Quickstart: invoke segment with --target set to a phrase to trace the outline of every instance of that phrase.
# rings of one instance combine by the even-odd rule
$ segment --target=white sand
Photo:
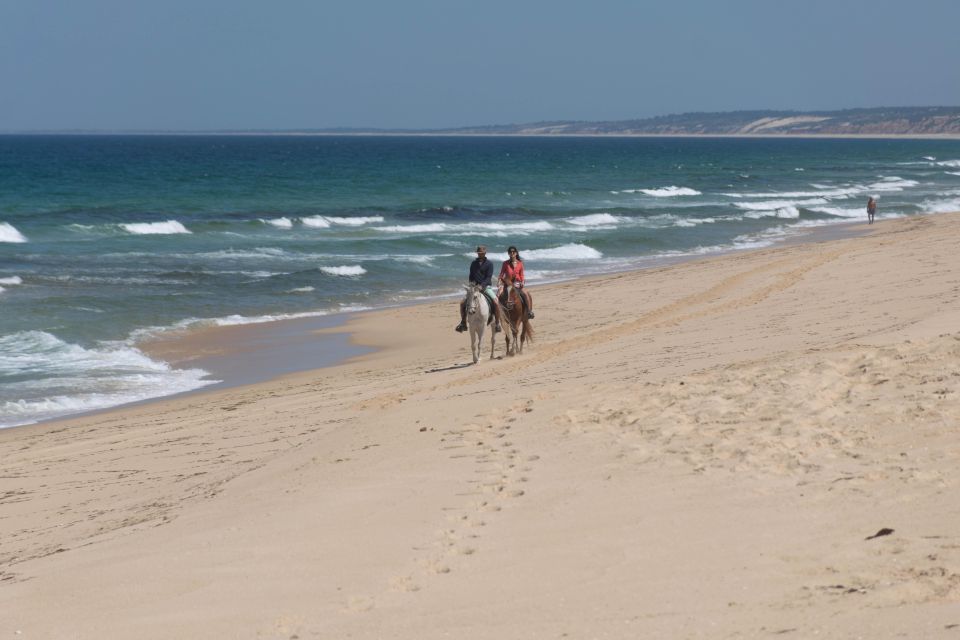
[[[536,289],[538,341],[521,356],[471,366],[468,339],[453,332],[454,302],[361,314],[351,327],[359,341],[383,348],[348,365],[69,421],[0,431],[0,638],[755,638],[954,638],[960,635],[960,250],[960,213],[877,223],[865,237],[792,246]],[[893,533],[867,540],[885,527]]]

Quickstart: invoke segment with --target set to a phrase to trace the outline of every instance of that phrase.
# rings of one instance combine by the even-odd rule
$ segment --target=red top
[[[513,283],[518,282],[522,287],[525,283],[523,262],[518,261],[515,266],[511,264],[510,259],[503,262],[499,277],[500,281],[507,281]]]

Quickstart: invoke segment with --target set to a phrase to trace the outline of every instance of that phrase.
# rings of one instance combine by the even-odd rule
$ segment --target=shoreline
[[[138,342],[135,346],[150,358],[159,360],[177,369],[197,368],[208,372],[207,378],[220,380],[212,384],[185,391],[57,417],[26,424],[0,428],[0,432],[87,417],[122,409],[267,382],[287,376],[345,364],[370,352],[372,348],[358,343],[349,327],[354,316],[410,306],[435,304],[435,300],[413,300],[408,302],[358,311],[228,326],[217,326],[177,331]],[[771,246],[757,249],[731,249],[704,256],[665,257],[645,266],[597,274],[581,275],[537,285],[537,289],[554,287],[703,260],[808,242],[820,242],[866,234],[870,229],[862,222],[845,221],[834,224],[808,228],[778,241]],[[254,366],[267,371],[254,372]],[[451,305],[456,294],[450,297]]]
[[[944,637],[960,622],[960,514],[951,498],[960,484],[960,455],[954,426],[960,419],[960,297],[956,283],[960,212],[880,221],[865,234],[817,242],[802,242],[588,279],[590,286],[542,288],[537,304],[539,334],[523,355],[471,365],[468,340],[452,332],[443,301],[355,314],[346,325],[356,342],[374,350],[345,363],[257,383],[60,421],[0,430],[0,609],[8,613],[0,631],[25,637],[169,638],[289,637],[527,638],[532,629],[546,637],[751,637],[795,633],[798,637],[907,636]]]

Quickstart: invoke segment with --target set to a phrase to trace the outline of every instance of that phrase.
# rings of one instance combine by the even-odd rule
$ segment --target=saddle
[[[493,296],[489,295],[485,290],[481,290],[481,292],[485,297],[488,301],[489,305],[489,310],[487,324],[489,325],[495,321],[495,307],[496,302]]]
[[[507,310],[511,310],[516,304],[510,302],[506,290],[504,292],[499,296],[501,305]],[[527,304],[525,298],[520,289],[515,288],[516,297],[519,301],[522,310],[526,311]]]

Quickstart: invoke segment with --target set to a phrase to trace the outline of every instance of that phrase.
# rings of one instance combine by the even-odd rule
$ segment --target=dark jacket
[[[493,265],[491,261],[487,259],[481,261],[480,258],[475,258],[470,265],[469,280],[471,283],[475,283],[485,287],[491,287],[493,271]]]

